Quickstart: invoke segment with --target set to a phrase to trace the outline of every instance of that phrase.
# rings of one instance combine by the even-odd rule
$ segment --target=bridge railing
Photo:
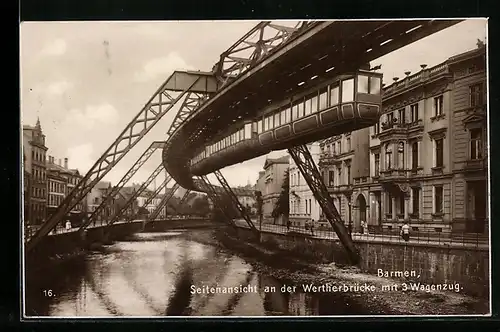
[[[438,246],[442,247],[487,249],[489,245],[489,239],[487,234],[479,233],[469,233],[461,232],[445,233],[428,230],[415,232],[411,232],[409,241],[407,242],[400,236],[399,230],[393,229],[380,229],[380,230],[361,233],[357,230],[353,230],[351,236],[353,240],[363,242],[367,241],[379,243],[398,243],[402,244],[406,243],[410,244],[429,245]],[[293,225],[273,224],[264,223],[260,225],[256,220],[255,225],[260,231],[288,235],[296,235],[324,239],[337,239],[338,237],[329,225],[315,225],[311,231],[310,227]],[[248,228],[245,222],[238,220],[235,225],[242,228]]]

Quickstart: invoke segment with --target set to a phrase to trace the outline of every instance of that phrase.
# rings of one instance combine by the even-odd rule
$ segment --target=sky
[[[62,160],[67,157],[70,168],[77,168],[82,173],[86,173],[142,108],[156,90],[174,70],[195,70],[210,71],[222,53],[255,25],[258,21],[181,22],[177,21],[115,22],[23,22],[20,29],[21,97],[21,124],[34,125],[39,117],[46,138],[47,154]],[[418,72],[421,63],[433,66],[456,54],[476,48],[477,39],[487,42],[487,22],[484,18],[465,21],[386,55],[372,62],[372,66],[380,64],[385,83],[390,84],[393,77],[403,77],[406,71]],[[177,109],[173,108],[103,179],[116,184],[151,143],[156,140],[163,140]],[[274,158],[283,155],[285,151],[277,151],[221,170],[231,186],[255,184],[259,172],[263,167],[266,157]],[[130,181],[137,183],[143,182],[161,162],[161,151],[157,151]],[[156,186],[163,180],[163,174],[156,179]],[[217,183],[214,176],[209,176],[213,183]]]

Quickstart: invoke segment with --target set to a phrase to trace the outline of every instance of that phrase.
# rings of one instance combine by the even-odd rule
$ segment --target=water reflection
[[[28,285],[27,292],[27,314],[31,316],[64,316],[68,317],[109,316],[227,316],[300,315],[365,314],[363,309],[341,294],[331,294],[325,295],[281,292],[282,282],[256,271],[240,257],[211,246],[187,240],[181,232],[171,233],[141,233],[126,241],[119,242],[107,247],[104,252],[92,252],[80,261],[75,261],[57,271],[50,271],[44,276],[36,276],[37,281]],[[253,291],[243,292],[194,292],[192,287],[225,288],[237,288],[246,286]],[[50,299],[44,298],[39,289],[53,289],[56,296]],[[274,288],[276,292],[265,292],[266,287],[270,289]]]

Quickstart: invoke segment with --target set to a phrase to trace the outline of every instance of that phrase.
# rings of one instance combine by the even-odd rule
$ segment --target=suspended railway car
[[[300,95],[296,95],[293,99],[271,107],[263,111],[259,117],[245,123],[228,128],[223,135],[214,138],[213,143],[205,146],[203,150],[199,151],[191,161],[191,174],[196,175],[203,175],[208,174],[218,169],[269,153],[274,150],[281,150],[293,145],[303,144],[363,128],[373,125],[379,120],[382,100],[381,91],[382,74],[362,70],[358,70],[355,74],[339,76]]]

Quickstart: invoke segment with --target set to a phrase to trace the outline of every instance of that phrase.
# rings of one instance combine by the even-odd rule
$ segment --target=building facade
[[[90,216],[100,205],[103,201],[107,199],[109,193],[112,189],[111,183],[106,181],[100,181],[91,189],[87,196],[87,215]],[[116,202],[117,198],[113,197],[99,214],[94,218],[94,222],[100,221],[104,221],[108,220],[113,216],[115,212]]]
[[[264,222],[274,222],[272,215],[273,210],[281,192],[285,174],[289,167],[289,156],[284,156],[279,158],[273,159],[269,158],[265,160],[264,169],[263,183],[259,185],[262,186],[263,190],[261,190],[263,203],[262,210]]]
[[[26,125],[23,126],[23,153],[26,158],[24,164],[25,170],[30,174],[29,188],[27,188],[29,195],[24,196],[28,201],[27,215],[25,220],[26,224],[38,227],[43,223],[47,215],[46,211],[47,199],[47,184],[46,161],[46,153],[48,149],[45,145],[45,136],[42,131],[41,125],[39,119],[34,127]]]
[[[429,231],[439,233],[462,232],[472,232],[485,233],[488,221],[486,134],[486,76],[485,45],[478,45],[477,49],[450,58],[445,62],[431,68],[421,64],[421,71],[412,75],[407,71],[405,79],[394,78],[394,83],[384,88],[383,101],[383,113],[379,123],[369,129],[370,169],[369,178],[361,178],[362,183],[358,191],[364,194],[368,205],[366,216],[369,226],[374,229],[398,229],[403,222],[408,222],[414,231]]]
[[[290,158],[289,173],[289,220],[292,226],[304,226],[306,221],[312,219],[316,221],[319,221],[321,217],[321,208],[318,203],[303,176],[292,158]],[[320,157],[320,143],[317,142],[307,145],[310,153],[316,165],[318,165]]]
[[[350,132],[323,140],[320,144],[320,155],[319,166],[322,177],[337,210],[346,224],[351,224],[354,230],[359,230],[361,221],[367,221],[367,204],[369,197],[368,191],[364,186],[368,181],[370,169],[369,158],[369,127],[352,132]],[[322,214],[321,219],[325,219]]]
[[[61,159],[59,159],[57,163],[53,156],[48,156],[47,164],[47,191],[48,195],[47,200],[47,215],[49,216],[53,214],[62,202],[71,192],[83,177],[82,177],[77,169],[70,169],[68,166],[68,158],[64,158],[64,164],[61,163]],[[77,226],[81,224],[87,210],[87,200],[85,198],[74,207],[72,209],[66,218],[68,220],[75,226]]]
[[[248,211],[252,214],[256,214],[257,212],[256,203],[255,188],[252,186],[247,186],[243,187],[239,187],[233,188],[233,191],[238,199],[241,205],[248,209]]]
[[[163,194],[159,194],[155,197],[151,199],[149,203],[145,205],[150,198],[154,195],[154,192],[146,188],[137,198],[137,202],[139,207],[143,207],[148,210],[149,214],[153,213],[156,209],[160,203],[162,198],[163,198]]]

